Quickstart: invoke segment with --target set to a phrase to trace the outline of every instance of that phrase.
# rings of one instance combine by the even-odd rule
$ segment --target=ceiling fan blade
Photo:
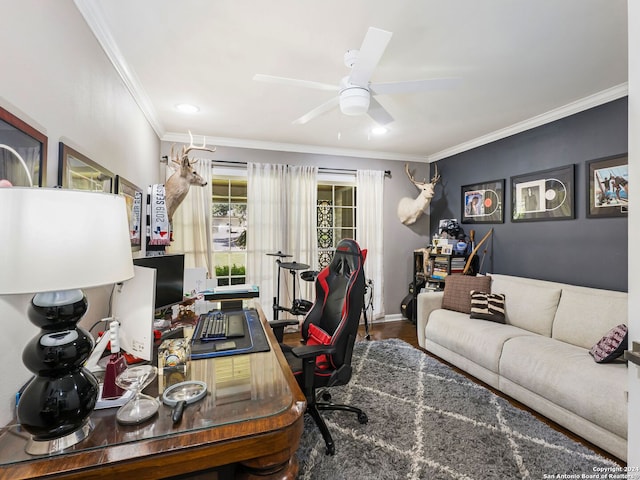
[[[377,83],[373,83],[369,85],[369,89],[374,95],[383,94],[412,93],[448,89],[456,87],[462,82],[462,78],[452,77],[450,78],[437,78],[421,80],[395,82]]]
[[[385,50],[391,38],[392,33],[378,28],[370,27],[363,41],[356,60],[349,77],[349,83],[366,88],[367,88],[369,81]]]
[[[394,119],[375,98],[371,97],[370,100],[369,109],[367,113],[377,124],[383,126],[388,124],[394,121]]]
[[[329,111],[339,105],[339,97],[335,96],[328,101],[320,105],[292,122],[294,124],[305,124],[311,120]]]
[[[339,87],[336,85],[327,84],[319,82],[310,81],[262,74],[255,74],[252,80],[287,85],[292,86],[310,88],[328,91],[338,91]]]

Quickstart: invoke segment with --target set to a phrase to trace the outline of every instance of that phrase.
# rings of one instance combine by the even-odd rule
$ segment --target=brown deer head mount
[[[191,185],[202,186],[207,185],[207,180],[203,179],[195,170],[193,166],[199,160],[191,160],[188,155],[193,150],[215,152],[216,148],[210,148],[206,147],[206,136],[201,146],[194,145],[192,133],[189,131],[190,141],[189,146],[183,146],[181,153],[174,154],[174,144],[171,148],[169,166],[176,171],[165,181],[165,202],[167,211],[167,215],[170,222],[177,208],[185,198]],[[171,165],[175,163],[175,167]]]
[[[434,193],[434,189],[436,184],[440,179],[437,169],[437,163],[435,166],[435,172],[430,182],[426,182],[426,177],[423,182],[416,181],[410,172],[407,164],[405,164],[405,171],[410,180],[420,191],[419,195],[415,199],[407,197],[402,198],[398,204],[397,215],[403,224],[408,225],[413,224],[422,214],[429,205]]]

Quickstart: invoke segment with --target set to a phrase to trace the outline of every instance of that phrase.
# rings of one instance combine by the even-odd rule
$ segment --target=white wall
[[[629,66],[629,174],[632,183],[639,177],[640,169],[640,1],[630,0],[628,4]],[[640,211],[636,208],[631,208],[629,212],[629,249],[628,253],[629,263],[629,349],[633,340],[640,342],[640,291],[640,257],[635,246],[640,234]],[[628,465],[633,467],[640,468],[640,367],[629,363],[629,402]],[[633,477],[630,473],[629,478],[640,478],[640,473],[636,470]]]
[[[54,186],[57,180],[58,142],[62,141],[112,171],[141,186],[157,182],[159,178],[160,141],[132,98],[71,0],[0,0],[0,9],[2,13],[1,44],[0,105],[48,136],[47,186]],[[22,348],[38,330],[28,322],[25,314],[30,295],[0,298],[0,364],[4,365],[0,387],[0,424],[5,424],[12,419],[15,392],[31,375],[21,363]],[[101,288],[87,292],[90,301],[89,322],[106,315],[106,301],[109,289]],[[0,276],[11,273],[0,270]]]

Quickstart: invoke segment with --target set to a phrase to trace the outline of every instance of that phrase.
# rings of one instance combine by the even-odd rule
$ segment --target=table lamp
[[[22,358],[24,365],[35,375],[23,392],[18,403],[18,420],[22,428],[32,435],[25,450],[31,454],[47,454],[64,449],[84,439],[93,427],[89,417],[94,408],[98,392],[98,384],[94,376],[83,367],[95,343],[90,334],[76,325],[87,309],[88,303],[82,289],[121,282],[134,276],[124,197],[93,192],[57,189],[13,187],[0,189],[0,295],[35,293],[28,310],[28,319],[41,330],[24,348]]]

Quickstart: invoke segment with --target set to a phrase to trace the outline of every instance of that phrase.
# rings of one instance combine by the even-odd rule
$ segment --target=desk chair
[[[302,325],[301,333],[304,345],[299,347],[281,346],[287,360],[307,400],[307,411],[312,417],[320,430],[325,441],[327,454],[335,454],[335,445],[326,423],[320,414],[320,410],[341,410],[356,413],[361,424],[368,423],[367,415],[357,407],[332,403],[330,394],[324,389],[320,396],[323,400],[318,400],[317,390],[348,384],[352,374],[351,358],[364,302],[365,280],[363,269],[366,254],[353,239],[343,239],[338,245],[331,263],[320,272],[315,280],[316,298]],[[284,327],[289,321],[272,322],[277,338],[281,340]]]

